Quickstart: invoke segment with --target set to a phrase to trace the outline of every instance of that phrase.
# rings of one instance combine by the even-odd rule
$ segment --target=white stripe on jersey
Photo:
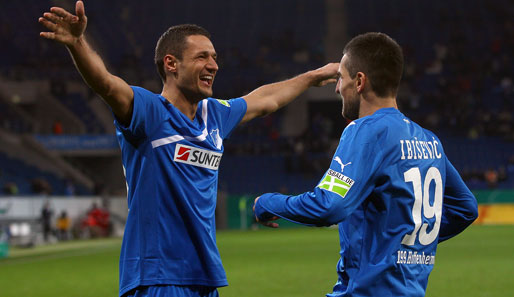
[[[205,127],[201,135],[195,136],[193,137],[189,136],[175,135],[162,138],[151,141],[152,148],[155,148],[164,145],[173,143],[185,139],[189,141],[196,142],[201,142],[205,140],[208,134],[207,124],[208,108],[208,99],[203,99],[202,102],[202,119],[204,123]]]

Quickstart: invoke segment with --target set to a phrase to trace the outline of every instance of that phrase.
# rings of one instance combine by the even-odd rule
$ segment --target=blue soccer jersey
[[[330,296],[410,296],[424,296],[429,275],[435,262],[437,243],[456,235],[472,223],[477,216],[477,203],[474,197],[446,157],[440,141],[433,133],[420,127],[394,108],[383,108],[371,115],[351,122],[344,131],[330,167],[313,191],[296,196],[287,196],[275,193],[262,195],[255,206],[256,217],[264,221],[275,215],[292,221],[309,225],[326,226],[339,223],[341,257],[338,263],[338,280]]]
[[[209,98],[199,102],[194,121],[190,120],[163,97],[138,87],[132,87],[134,94],[134,106],[130,125],[125,127],[116,121],[117,135],[120,144],[128,189],[128,204],[129,210],[120,257],[120,295],[139,286],[166,284],[181,285],[196,285],[218,287],[227,285],[226,277],[216,244],[215,227],[215,211],[217,191],[218,170],[223,150],[223,141],[242,119],[246,111],[246,102],[241,98],[226,101]]]

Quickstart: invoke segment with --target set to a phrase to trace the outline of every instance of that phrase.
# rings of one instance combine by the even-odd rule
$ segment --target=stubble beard
[[[353,100],[354,98],[351,100],[345,100],[343,97],[343,108],[342,113],[343,117],[347,119],[352,121],[358,119],[360,110],[360,105],[358,100]]]
[[[212,88],[210,89],[204,88],[200,86],[197,83],[194,88],[192,82],[189,86],[182,88],[182,91],[189,100],[193,102],[198,102],[204,99],[212,96]]]

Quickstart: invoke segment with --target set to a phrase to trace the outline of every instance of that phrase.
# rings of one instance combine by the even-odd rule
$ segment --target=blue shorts
[[[131,290],[123,295],[123,297],[219,297],[219,295],[216,287],[195,286],[161,285],[156,285],[154,286],[141,286],[135,289]]]

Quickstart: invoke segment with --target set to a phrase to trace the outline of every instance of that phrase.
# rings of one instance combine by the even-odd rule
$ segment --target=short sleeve
[[[129,126],[125,126],[122,124],[115,118],[114,124],[119,131],[129,140],[136,140],[145,138],[152,133],[165,118],[166,114],[163,112],[164,106],[159,96],[143,88],[132,86],[134,94],[134,99],[132,117]]]
[[[228,138],[237,125],[239,124],[246,112],[247,107],[246,102],[243,98],[236,98],[234,99],[226,100],[212,99],[214,110],[214,115],[218,117],[218,119],[221,124],[221,135],[223,139]]]

